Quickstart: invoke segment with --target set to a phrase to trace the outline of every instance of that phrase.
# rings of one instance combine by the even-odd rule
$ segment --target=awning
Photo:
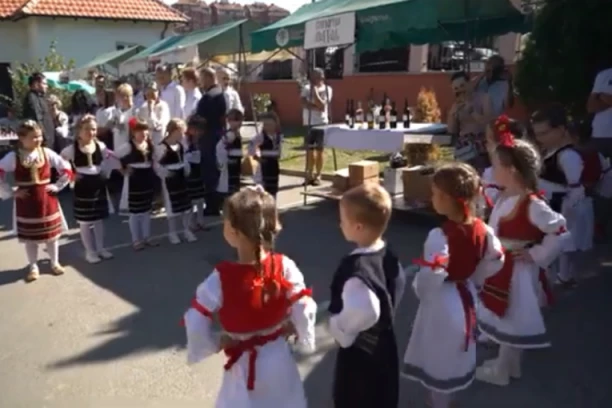
[[[131,74],[148,70],[148,58],[151,54],[159,52],[170,47],[180,40],[185,35],[177,35],[165,38],[140,51],[126,60],[119,64],[119,70],[121,75]]]
[[[381,0],[375,3],[368,0],[324,0],[305,5],[289,16],[252,34],[252,52],[268,51],[282,47],[297,47],[303,45],[305,22],[345,13],[355,12],[357,23],[356,44],[358,52],[418,44],[434,43],[451,40],[464,40],[468,34],[470,39],[502,34],[513,31],[525,32],[527,20],[508,0]]]
[[[187,33],[179,40],[171,45],[149,55],[149,58],[153,59],[158,58],[163,59],[163,56],[174,53],[178,53],[182,50],[192,47],[197,47],[198,53],[200,59],[217,55],[236,54],[240,52],[249,52],[251,47],[251,39],[250,34],[262,26],[251,20],[243,19],[212,27]]]
[[[117,69],[120,63],[127,60],[138,53],[145,48],[142,46],[133,46],[121,50],[117,50],[105,53],[97,57],[88,63],[78,68],[77,67],[77,71],[84,71],[96,67],[108,65],[113,67],[113,68]]]

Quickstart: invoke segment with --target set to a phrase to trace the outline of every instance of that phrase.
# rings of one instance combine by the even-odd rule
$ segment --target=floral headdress
[[[494,121],[494,130],[496,134],[499,141],[499,145],[507,147],[514,147],[514,136],[510,130],[510,126],[511,120],[507,115],[501,115]]]
[[[128,122],[128,126],[131,131],[134,131],[137,126],[139,123],[137,118],[135,117],[131,117]]]

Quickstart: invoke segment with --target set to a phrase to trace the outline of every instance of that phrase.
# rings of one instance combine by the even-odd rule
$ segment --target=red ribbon
[[[74,174],[72,170],[70,169],[63,169],[61,173],[62,175],[66,175],[70,181],[73,181],[74,179]]]
[[[128,122],[128,126],[130,130],[134,130],[134,129],[138,123],[138,119],[135,117],[131,117]]]
[[[462,209],[462,212],[465,218],[467,219],[469,218],[471,213],[469,204],[468,204],[466,200],[462,198],[458,198],[457,201],[460,205]]]
[[[433,261],[428,261],[422,258],[414,259],[413,262],[415,264],[424,267],[429,267],[433,269],[441,268],[446,270],[446,266],[448,262],[448,256],[439,255],[435,255],[432,260]]]

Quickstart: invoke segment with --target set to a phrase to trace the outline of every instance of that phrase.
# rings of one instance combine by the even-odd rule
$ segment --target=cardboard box
[[[386,190],[392,195],[402,194],[404,189],[402,175],[405,168],[391,168],[387,167],[384,171],[384,178],[383,183]]]
[[[404,168],[402,176],[404,190],[403,194],[405,201],[415,203],[427,203],[431,202],[431,189],[432,179],[434,171],[433,167],[427,166],[413,166],[415,167]]]
[[[379,182],[379,176],[380,168],[378,162],[372,161],[363,160],[355,163],[349,164],[349,185],[352,187],[362,184],[367,180],[372,181],[375,177]]]
[[[343,192],[349,189],[349,172],[348,168],[344,168],[337,171],[333,174],[332,179],[332,186],[335,191]]]
[[[360,180],[351,180],[349,177],[349,188],[352,188],[361,185],[371,183],[376,183],[380,184],[380,178],[377,174],[376,176],[367,178],[368,179]]]

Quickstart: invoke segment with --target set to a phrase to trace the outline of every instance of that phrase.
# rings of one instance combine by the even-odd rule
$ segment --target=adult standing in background
[[[23,104],[22,118],[36,121],[41,128],[45,145],[52,150],[57,150],[55,138],[55,123],[46,97],[47,85],[45,76],[41,73],[37,72],[32,74],[28,79],[29,90],[26,95]]]
[[[305,139],[306,153],[306,178],[303,185],[312,185],[316,186],[321,184],[321,175],[324,162],[324,129],[311,127],[329,124],[329,105],[332,99],[332,88],[325,83],[325,77],[323,69],[315,68],[312,72],[310,78],[310,83],[302,88],[301,99],[303,110],[303,125],[310,127],[309,132]]]
[[[222,67],[217,69],[217,79],[219,84],[223,90],[224,95],[226,103],[226,110],[236,109],[242,113],[244,113],[244,108],[241,102],[239,94],[231,85],[232,77],[232,71],[228,68]]]
[[[188,118],[194,113],[198,103],[202,96],[199,87],[199,78],[197,72],[194,68],[185,68],[181,74],[181,84],[184,88],[186,97],[185,102],[185,106],[184,110],[186,118]]]
[[[505,60],[499,55],[493,55],[486,61],[484,73],[477,78],[474,87],[475,100],[482,99],[485,94],[490,102],[490,106],[491,120],[497,117],[513,106],[514,102],[514,96],[511,76],[505,65]]]
[[[215,71],[211,68],[206,67],[200,71],[200,76],[202,87],[204,92],[196,107],[195,115],[203,120],[203,135],[199,141],[201,156],[202,175],[203,175],[206,192],[206,208],[203,215],[212,216],[220,215],[221,199],[216,192],[219,176],[219,170],[216,155],[216,146],[226,129],[225,115],[227,110],[226,102],[222,88],[217,85]]]
[[[601,70],[596,76],[592,90],[587,102],[587,112],[594,115],[592,123],[592,137],[591,144],[594,150],[607,157],[612,158],[612,67]]]
[[[155,78],[159,88],[160,98],[162,100],[168,105],[171,119],[172,118],[186,119],[185,110],[185,92],[182,86],[181,86],[172,80],[172,68],[168,65],[157,66]]]

